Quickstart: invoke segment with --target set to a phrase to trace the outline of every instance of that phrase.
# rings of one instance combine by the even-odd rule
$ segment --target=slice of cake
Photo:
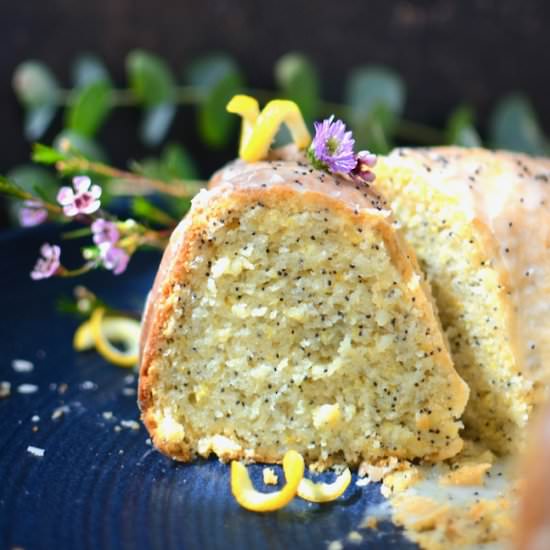
[[[393,220],[381,197],[368,187],[312,169],[299,155],[247,164],[238,160],[216,174],[210,188],[194,198],[191,210],[174,232],[148,299],[143,325],[139,398],[143,419],[157,448],[184,462],[213,452],[223,460],[239,458],[279,463],[287,450],[294,449],[323,468],[341,460],[351,465],[382,456],[439,460],[457,453],[463,445],[458,433],[469,390],[455,370],[414,254],[392,227]]]
[[[547,384],[550,373],[550,169],[549,163],[522,155],[477,149],[435,148],[426,150],[399,149],[380,161],[377,171],[377,183],[388,198],[431,283],[443,326],[448,337],[456,368],[470,387],[471,394],[464,418],[468,434],[478,437],[497,451],[511,451],[521,444],[531,404],[538,399],[535,394]]]

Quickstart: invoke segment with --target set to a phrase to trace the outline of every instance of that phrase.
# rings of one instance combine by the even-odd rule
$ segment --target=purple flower
[[[91,181],[89,177],[85,176],[78,176],[73,179],[74,192],[70,187],[63,187],[58,191],[57,200],[63,207],[64,215],[71,217],[81,214],[91,214],[99,209],[100,205],[99,197],[101,196],[102,188],[97,185],[91,185]]]
[[[366,182],[370,182],[374,181],[376,177],[374,173],[371,169],[376,165],[377,159],[376,155],[365,150],[366,151],[360,151],[357,155],[357,163],[356,167],[352,171],[352,177],[362,180]]]
[[[124,250],[109,243],[105,242],[99,245],[100,255],[103,264],[106,269],[113,271],[113,274],[118,275],[124,272],[128,264],[130,257]]]
[[[105,219],[100,218],[91,223],[91,228],[93,235],[93,242],[98,245],[105,243],[115,244],[119,240],[120,236],[116,223],[105,220]]]
[[[308,152],[308,155],[313,165],[319,168],[327,170],[333,173],[341,173],[346,174],[352,171],[357,165],[357,160],[353,150],[355,142],[350,131],[346,131],[346,125],[340,120],[334,121],[334,114],[329,119],[325,119],[322,123],[315,122],[315,135]]]
[[[18,215],[21,226],[26,227],[36,226],[44,222],[48,216],[47,210],[45,209],[40,201],[30,200],[25,200],[19,210]]]
[[[48,278],[55,274],[60,267],[60,255],[61,251],[59,246],[55,245],[50,245],[48,242],[42,245],[40,251],[42,257],[38,259],[34,268],[30,275],[33,280],[38,280]]]

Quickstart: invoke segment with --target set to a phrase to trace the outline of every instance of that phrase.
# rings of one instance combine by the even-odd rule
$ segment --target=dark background
[[[352,67],[367,63],[386,64],[404,76],[408,90],[405,116],[413,120],[442,126],[451,109],[464,100],[476,107],[480,128],[484,128],[488,113],[498,98],[511,91],[522,90],[531,98],[545,129],[550,129],[550,35],[550,4],[545,0],[473,0],[395,1],[381,0],[359,1],[296,1],[164,0],[160,1],[114,0],[77,1],[73,0],[0,0],[0,174],[28,159],[30,149],[22,134],[22,111],[11,90],[11,77],[17,64],[31,58],[45,61],[64,85],[70,83],[70,64],[79,52],[92,52],[104,59],[117,85],[125,84],[124,57],[129,50],[138,47],[157,53],[166,59],[180,78],[184,67],[199,54],[214,51],[227,51],[240,63],[251,86],[268,87],[273,85],[272,70],[275,60],[288,51],[298,50],[310,56],[321,72],[324,97],[333,100],[341,99],[344,79]],[[108,152],[112,162],[124,165],[129,158],[138,158],[146,152],[137,137],[139,111],[131,108],[118,108],[110,116],[98,137]],[[204,176],[235,152],[231,150],[214,155],[197,144],[192,110],[181,109],[168,137],[183,142],[198,160]],[[50,142],[62,126],[59,117],[43,141]]]

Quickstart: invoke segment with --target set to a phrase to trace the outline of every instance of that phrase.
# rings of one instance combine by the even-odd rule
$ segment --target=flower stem
[[[156,191],[171,196],[183,198],[188,198],[194,196],[199,189],[203,186],[205,182],[200,180],[176,180],[168,182],[151,178],[113,167],[99,162],[91,161],[82,157],[77,157],[57,162],[56,167],[61,172],[67,171],[72,172],[85,171],[131,183],[133,187],[139,187],[143,191]]]
[[[61,277],[68,278],[76,277],[84,274],[88,272],[97,267],[97,262],[87,262],[79,268],[72,270],[63,267],[58,270],[57,275]]]

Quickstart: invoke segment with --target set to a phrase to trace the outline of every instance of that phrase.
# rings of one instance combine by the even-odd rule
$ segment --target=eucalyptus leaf
[[[478,147],[482,146],[482,141],[475,127],[473,110],[466,105],[462,105],[453,111],[447,123],[445,134],[447,143],[467,147]]]
[[[546,155],[550,150],[548,141],[537,119],[535,111],[529,99],[520,94],[514,94],[502,99],[497,105],[490,119],[489,132],[491,145],[496,148],[523,152],[534,155]]]
[[[93,137],[106,118],[111,108],[111,86],[107,81],[97,80],[80,89],[74,102],[67,111],[66,118],[66,127],[86,137]]]
[[[53,145],[55,149],[62,153],[66,153],[68,150],[72,154],[76,154],[89,160],[103,162],[106,160],[106,155],[101,146],[89,138],[73,131],[69,129],[62,131],[55,139]]]
[[[55,175],[46,168],[35,165],[27,164],[15,167],[7,173],[7,177],[24,191],[38,195],[42,198],[50,202],[54,202],[59,186],[59,182]]]
[[[5,177],[0,175],[0,195],[3,195],[18,199],[24,199],[28,198],[26,192],[12,181]]]
[[[47,169],[36,165],[27,164],[15,167],[8,172],[7,177],[10,181],[14,183],[23,191],[38,197],[47,202],[54,202],[59,188],[59,182],[53,173]],[[8,204],[8,211],[9,217],[13,225],[19,225],[19,213],[23,204],[19,201]]]
[[[316,69],[309,59],[300,53],[288,53],[278,60],[275,66],[275,81],[285,97],[297,103],[306,121],[310,123],[318,116],[320,104],[320,80]]]
[[[193,180],[198,178],[198,172],[193,160],[187,150],[182,146],[178,144],[168,144],[163,150],[160,157],[152,157],[146,158],[139,162],[134,164],[133,170],[143,175],[151,178],[158,179],[168,182],[176,180]]]
[[[197,168],[190,154],[182,145],[173,143],[168,145],[164,148],[161,159],[164,172],[168,181],[173,180],[196,180],[199,176]]]
[[[346,100],[350,108],[351,125],[355,131],[354,135],[359,148],[368,147],[379,153],[387,152],[391,145],[391,138],[397,122],[404,109],[405,97],[405,84],[399,75],[390,69],[377,66],[366,66],[357,69],[352,72],[346,86]],[[371,137],[370,133],[375,133]]]
[[[110,83],[111,80],[107,69],[101,60],[96,56],[92,54],[83,54],[76,59],[72,67],[72,79],[76,88],[84,88],[93,83],[101,81],[102,82]]]
[[[226,112],[226,105],[232,96],[242,91],[244,81],[240,71],[234,60],[224,54],[213,54],[195,61],[188,69],[187,76],[191,84],[199,88],[200,92],[200,99],[198,117],[198,128],[200,136],[207,145],[214,148],[220,148],[224,146],[230,141],[237,119]]]
[[[172,103],[175,99],[176,84],[173,76],[167,64],[160,58],[150,53],[140,50],[134,50],[127,55],[126,66],[130,84],[132,90],[140,102],[148,106],[155,106],[161,104]]]
[[[56,104],[59,98],[59,86],[53,74],[45,64],[37,61],[28,61],[19,65],[16,69],[13,78],[13,88],[18,98],[25,107],[38,107],[46,105],[52,106]]]
[[[41,137],[46,131],[55,116],[60,93],[58,84],[54,76],[46,65],[37,61],[28,61],[21,64],[16,68],[13,78],[13,87],[16,95],[25,108],[24,134],[27,139],[32,141]]]
[[[140,136],[143,142],[150,146],[158,145],[164,138],[170,127],[176,113],[176,106],[172,103],[163,103],[148,107],[144,112],[141,124],[140,132]]]
[[[56,114],[57,108],[55,105],[43,105],[39,106],[29,106],[26,110],[24,118],[24,135],[28,141],[33,141],[41,138],[47,130]]]
[[[175,220],[168,214],[151,202],[143,197],[137,197],[132,200],[132,214],[137,217],[156,224],[165,225],[169,225],[173,224]]]

